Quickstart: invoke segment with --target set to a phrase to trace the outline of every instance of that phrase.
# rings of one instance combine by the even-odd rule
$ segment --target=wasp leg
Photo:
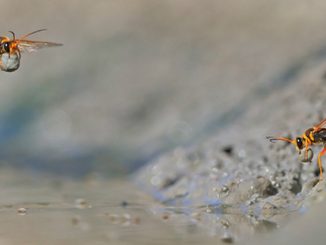
[[[320,173],[319,178],[320,182],[323,178],[323,174],[322,163],[321,158],[326,152],[326,147],[325,145],[323,149],[318,155],[318,159],[317,161]]]
[[[307,159],[308,157],[308,151],[309,147],[311,144],[309,140],[307,140],[306,143],[305,148],[304,159]]]

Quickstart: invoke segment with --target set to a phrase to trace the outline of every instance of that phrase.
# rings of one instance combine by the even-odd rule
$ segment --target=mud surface
[[[0,189],[1,193],[0,210],[1,217],[0,230],[0,244],[6,245],[17,244],[63,244],[94,244],[98,245],[111,244],[123,245],[132,244],[159,244],[197,244],[201,242],[208,244],[216,244],[215,236],[207,236],[200,227],[196,227],[186,219],[181,219],[173,214],[165,213],[161,215],[156,215],[161,206],[136,188],[127,180],[123,179],[112,181],[95,176],[90,176],[83,180],[69,180],[40,175],[9,168],[2,168],[0,174]]]
[[[324,199],[325,180],[318,182],[317,154],[321,150],[321,146],[313,147],[309,153],[314,152],[312,163],[301,163],[302,158],[289,143],[279,142],[272,143],[264,136],[269,135],[292,137],[301,135],[305,130],[326,117],[323,106],[326,102],[326,82],[324,76],[326,68],[326,63],[318,63],[305,68],[292,79],[287,87],[272,94],[259,103],[250,106],[242,117],[241,122],[226,127],[216,135],[195,145],[178,148],[154,161],[139,172],[135,181],[171,212],[181,211],[181,216],[186,216],[197,225],[205,227],[208,233],[216,234],[223,240],[227,236],[234,241],[241,241],[250,234],[255,234],[283,227],[292,217],[304,213],[314,201]]]

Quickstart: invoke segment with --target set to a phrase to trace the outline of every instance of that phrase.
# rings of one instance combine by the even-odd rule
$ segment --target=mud
[[[271,143],[266,137],[267,135],[286,136],[294,137],[301,134],[308,128],[316,124],[322,119],[326,117],[323,107],[326,102],[326,82],[323,76],[326,69],[326,63],[320,62],[311,67],[304,67],[285,89],[276,91],[260,102],[252,105],[239,122],[234,123],[220,131],[209,139],[195,145],[180,147],[162,156],[140,171],[136,177],[136,182],[158,201],[167,209],[172,206],[181,209],[183,214],[195,223],[206,228],[208,233],[213,233],[226,242],[241,241],[250,234],[255,234],[284,227],[291,218],[299,215],[316,201],[324,199],[325,180],[319,182],[319,171],[316,163],[317,153],[321,150],[321,146],[313,147],[308,155],[310,163],[296,152],[292,144],[281,142]],[[230,238],[225,240],[225,232]],[[312,151],[316,154],[313,158]]]

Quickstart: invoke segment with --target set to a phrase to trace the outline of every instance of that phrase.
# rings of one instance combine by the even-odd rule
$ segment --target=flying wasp
[[[326,154],[326,128],[324,127],[326,124],[326,118],[311,128],[307,129],[302,135],[293,139],[288,138],[284,137],[276,137],[268,136],[267,139],[268,139],[272,142],[274,142],[278,140],[287,142],[293,144],[299,152],[301,155],[301,150],[305,149],[304,150],[304,159],[308,159],[309,158],[308,153],[309,155],[310,146],[317,145],[322,145],[323,149],[319,152],[317,159],[317,163],[319,168],[320,175],[319,173],[319,180],[323,180],[323,171],[321,157]],[[312,157],[312,152],[311,154],[311,159]]]
[[[18,69],[20,65],[21,53],[26,52],[33,52],[39,49],[49,47],[61,46],[62,44],[58,43],[41,41],[37,41],[26,39],[30,36],[36,33],[47,30],[45,29],[40,29],[22,36],[22,37],[16,39],[14,32],[10,31],[12,38],[5,36],[0,36],[0,70],[8,72],[12,72]]]

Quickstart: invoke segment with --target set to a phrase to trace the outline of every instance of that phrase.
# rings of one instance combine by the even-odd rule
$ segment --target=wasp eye
[[[297,137],[296,140],[297,147],[301,150],[303,148],[303,144],[302,139],[301,137]]]
[[[10,47],[9,42],[4,42],[2,45],[5,52],[9,53],[10,51]]]

